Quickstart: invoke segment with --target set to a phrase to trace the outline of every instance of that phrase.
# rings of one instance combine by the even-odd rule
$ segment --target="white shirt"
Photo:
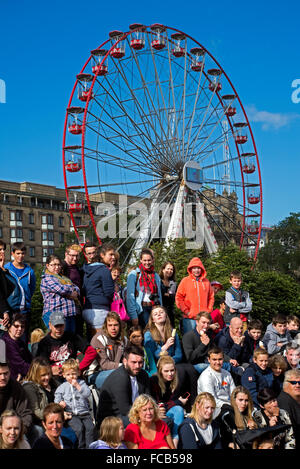
[[[225,403],[230,404],[230,397],[232,392],[236,387],[234,383],[233,379],[231,375],[227,370],[221,369],[221,372],[216,372],[210,366],[204,370],[198,378],[197,387],[198,394],[202,392],[208,392],[213,395],[216,401],[216,408],[214,414],[214,419],[219,415],[222,405]]]

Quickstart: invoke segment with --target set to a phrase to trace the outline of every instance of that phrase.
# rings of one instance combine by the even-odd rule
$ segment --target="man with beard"
[[[144,350],[134,345],[129,345],[124,352],[123,364],[116,370],[107,377],[101,388],[100,393],[97,420],[97,425],[100,425],[103,419],[108,416],[117,416],[122,419],[125,427],[129,424],[128,413],[136,397],[142,394],[150,394],[149,378],[147,372],[143,370],[144,360]]]

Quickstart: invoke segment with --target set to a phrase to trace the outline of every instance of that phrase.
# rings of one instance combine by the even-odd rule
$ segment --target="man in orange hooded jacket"
[[[194,257],[189,263],[187,270],[189,275],[181,280],[177,290],[175,299],[176,305],[183,313],[182,326],[182,332],[184,333],[196,328],[196,323],[195,318],[199,312],[203,311],[212,312],[214,304],[214,293],[209,281],[206,277],[206,271],[200,258]]]

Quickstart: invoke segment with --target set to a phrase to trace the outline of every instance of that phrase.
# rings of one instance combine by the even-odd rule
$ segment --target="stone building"
[[[65,242],[66,238],[66,234],[72,231],[68,207],[65,190],[57,188],[53,186],[27,182],[20,183],[0,180],[0,238],[6,242],[7,246],[6,259],[9,260],[10,256],[10,246],[17,241],[23,241],[27,249],[25,261],[33,266],[36,264],[44,263],[48,255],[53,254],[55,249]],[[76,224],[80,225],[88,222],[89,216],[85,208],[82,213],[74,214],[76,220]],[[82,193],[78,193],[78,199],[82,198]]]

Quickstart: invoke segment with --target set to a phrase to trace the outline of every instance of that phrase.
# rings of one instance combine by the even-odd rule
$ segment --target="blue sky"
[[[182,30],[194,38],[210,51],[225,70],[237,91],[245,108],[252,127],[260,161],[263,185],[263,224],[270,225],[277,223],[291,213],[299,210],[300,140],[300,103],[292,103],[292,81],[300,78],[299,23],[300,7],[296,2],[253,1],[245,3],[233,0],[208,2],[167,0],[163,2],[120,1],[110,2],[69,0],[48,2],[17,0],[13,2],[0,0],[1,16],[0,78],[6,84],[6,103],[0,103],[0,130],[1,179],[17,181],[31,181],[63,187],[61,152],[65,111],[76,77],[93,49],[98,47],[107,37],[108,32],[114,29],[127,31],[130,23],[139,22],[148,25],[157,22]]]

